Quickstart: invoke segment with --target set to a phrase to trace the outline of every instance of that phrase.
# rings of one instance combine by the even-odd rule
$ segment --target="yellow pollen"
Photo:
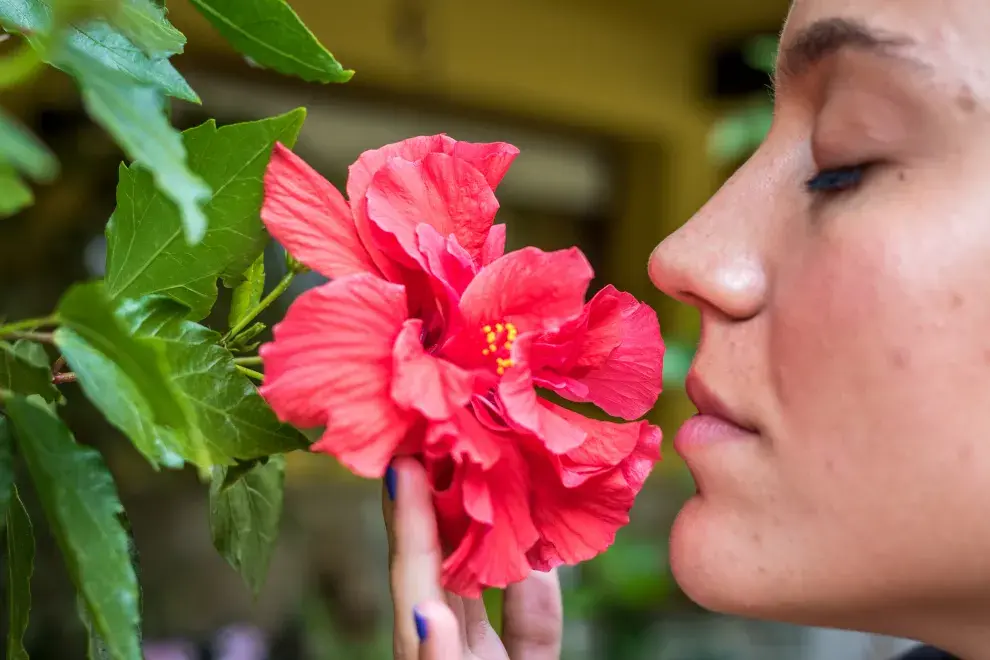
[[[515,365],[510,354],[518,332],[516,327],[512,323],[498,322],[481,327],[486,343],[480,347],[482,355],[487,358],[494,357],[494,365],[496,373],[500,376],[505,374],[506,370]]]

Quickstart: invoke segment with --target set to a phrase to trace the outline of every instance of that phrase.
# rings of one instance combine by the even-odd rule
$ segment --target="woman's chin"
[[[684,593],[699,606],[715,612],[751,618],[789,620],[795,616],[795,603],[784,595],[788,592],[785,575],[766,553],[759,533],[747,530],[744,519],[705,500],[704,495],[694,496],[683,506],[674,523],[670,537],[670,562],[673,576]]]

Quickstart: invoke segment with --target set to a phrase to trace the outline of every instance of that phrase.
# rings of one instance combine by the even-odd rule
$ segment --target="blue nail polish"
[[[385,477],[385,484],[389,499],[393,501],[395,500],[396,492],[396,483],[397,475],[391,464],[387,469]]]
[[[426,641],[428,632],[426,619],[420,614],[418,610],[414,608],[414,613],[413,611],[417,635],[421,643]]]

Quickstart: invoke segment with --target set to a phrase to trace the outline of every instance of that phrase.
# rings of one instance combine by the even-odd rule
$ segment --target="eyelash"
[[[806,181],[805,186],[808,192],[822,195],[839,193],[856,188],[861,184],[868,165],[859,165],[842,167],[822,170]]]

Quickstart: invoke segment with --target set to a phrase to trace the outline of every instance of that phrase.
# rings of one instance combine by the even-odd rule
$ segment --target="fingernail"
[[[414,608],[414,612],[413,612],[417,635],[421,643],[426,641],[428,632],[426,619],[419,613],[418,609]]]
[[[385,483],[389,499],[393,501],[395,500],[396,492],[396,484],[397,474],[393,467],[390,464],[386,472],[385,479]]]

